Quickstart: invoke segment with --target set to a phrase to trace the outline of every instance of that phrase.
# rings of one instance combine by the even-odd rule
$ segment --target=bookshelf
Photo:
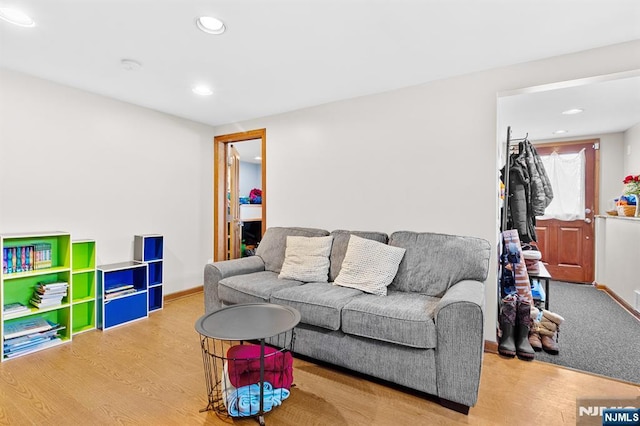
[[[98,286],[98,326],[102,331],[148,317],[148,263],[133,261],[122,262],[97,266]]]
[[[72,283],[71,292],[72,314],[72,333],[74,334],[96,329],[96,245],[94,240],[74,240],[72,243]]]
[[[4,361],[71,341],[73,332],[72,327],[72,306],[70,297],[72,286],[72,247],[71,234],[64,232],[55,231],[49,232],[0,234],[0,248],[3,254],[3,265],[0,277],[0,304],[2,308],[0,315],[0,332],[2,343],[0,360]],[[67,283],[67,287],[62,286],[61,294],[52,305],[37,307],[30,300],[40,297],[35,294],[37,284]],[[8,306],[14,306],[16,310],[9,311]]]
[[[163,236],[158,234],[134,235],[134,260],[141,262],[145,262],[148,266],[149,277],[148,278],[148,299],[149,311],[155,311],[163,308]]]

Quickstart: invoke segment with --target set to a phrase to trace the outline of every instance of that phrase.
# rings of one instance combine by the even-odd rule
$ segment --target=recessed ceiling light
[[[12,24],[24,27],[35,27],[35,21],[30,17],[23,12],[19,10],[10,8],[0,8],[0,18]]]
[[[197,94],[201,96],[208,96],[213,94],[213,91],[207,86],[203,85],[193,86],[192,91],[196,94]]]
[[[217,35],[221,34],[225,32],[226,28],[225,24],[220,20],[216,18],[208,16],[203,16],[196,19],[196,23],[198,28],[204,32]]]
[[[554,134],[563,134],[569,132],[566,130],[557,130],[552,133]]]
[[[575,109],[571,109],[563,111],[562,114],[567,115],[572,115],[581,113],[585,110],[578,108],[573,108]]]
[[[141,68],[141,64],[138,62],[134,60],[128,59],[122,59],[121,62],[121,66],[124,70],[129,71],[134,71],[140,68]]]

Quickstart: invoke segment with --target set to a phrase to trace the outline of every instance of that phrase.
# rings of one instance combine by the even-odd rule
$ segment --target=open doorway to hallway
[[[214,261],[229,260],[252,254],[259,243],[266,227],[266,129],[258,129],[245,132],[216,136],[214,140]]]
[[[626,272],[629,259],[622,265],[619,260],[620,256],[634,251],[638,240],[629,238],[637,219],[605,215],[624,189],[623,180],[626,175],[638,173],[630,153],[636,148],[640,113],[640,69],[627,72],[526,88],[499,94],[497,102],[497,125],[499,165],[504,165],[509,152],[505,131],[510,127],[515,131],[511,139],[529,139],[541,157],[557,154],[557,162],[571,162],[583,152],[585,156],[580,176],[585,185],[575,185],[568,195],[585,195],[574,205],[582,208],[559,210],[560,217],[550,219],[536,215],[534,223],[542,259],[549,272],[550,284],[543,292],[535,290],[536,272],[529,274],[531,294],[537,309],[531,309],[532,326],[529,330],[530,336],[542,335],[543,328],[555,340],[556,352],[544,349],[534,358],[615,378],[619,359],[626,357],[625,351],[611,353],[612,345],[599,345],[607,335],[619,340],[619,333],[638,329],[637,317],[638,307],[634,308],[633,291],[636,287],[628,284],[634,276],[621,276],[618,271]],[[577,294],[590,295],[597,299],[596,307],[590,310]],[[614,308],[620,311],[620,317],[631,319],[626,326],[613,325]],[[594,367],[605,365],[600,359],[612,360],[606,368],[596,371]],[[506,301],[499,296],[499,319]],[[535,293],[542,294],[544,304],[540,305]],[[547,319],[555,316],[559,320],[552,325]],[[599,318],[593,313],[596,309],[603,313]],[[531,244],[525,243],[522,248],[531,250]],[[610,247],[621,247],[615,254]],[[611,307],[605,307],[604,302],[611,302]],[[584,363],[575,363],[582,356]],[[573,283],[584,283],[597,285],[577,285]],[[589,312],[588,316],[573,315]],[[545,210],[545,216],[551,217],[551,213]]]

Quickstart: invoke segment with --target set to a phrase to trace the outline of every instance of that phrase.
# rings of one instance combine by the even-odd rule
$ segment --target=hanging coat
[[[524,152],[524,156],[530,180],[530,200],[531,212],[528,213],[533,217],[535,225],[535,216],[540,216],[544,215],[546,207],[550,204],[553,198],[553,193],[551,184],[541,159],[532,143],[527,140],[523,143]]]
[[[535,217],[530,214],[531,210],[530,200],[531,182],[526,161],[523,154],[512,156],[511,164],[509,174],[508,215],[508,225],[509,229],[517,229],[520,241],[526,243],[537,240],[535,229]]]

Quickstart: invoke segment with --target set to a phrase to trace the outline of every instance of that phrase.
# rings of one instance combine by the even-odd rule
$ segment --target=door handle
[[[589,224],[593,221],[589,218],[585,218],[584,221],[585,223]]]
[[[592,211],[590,208],[585,208],[585,214],[590,214]]]

